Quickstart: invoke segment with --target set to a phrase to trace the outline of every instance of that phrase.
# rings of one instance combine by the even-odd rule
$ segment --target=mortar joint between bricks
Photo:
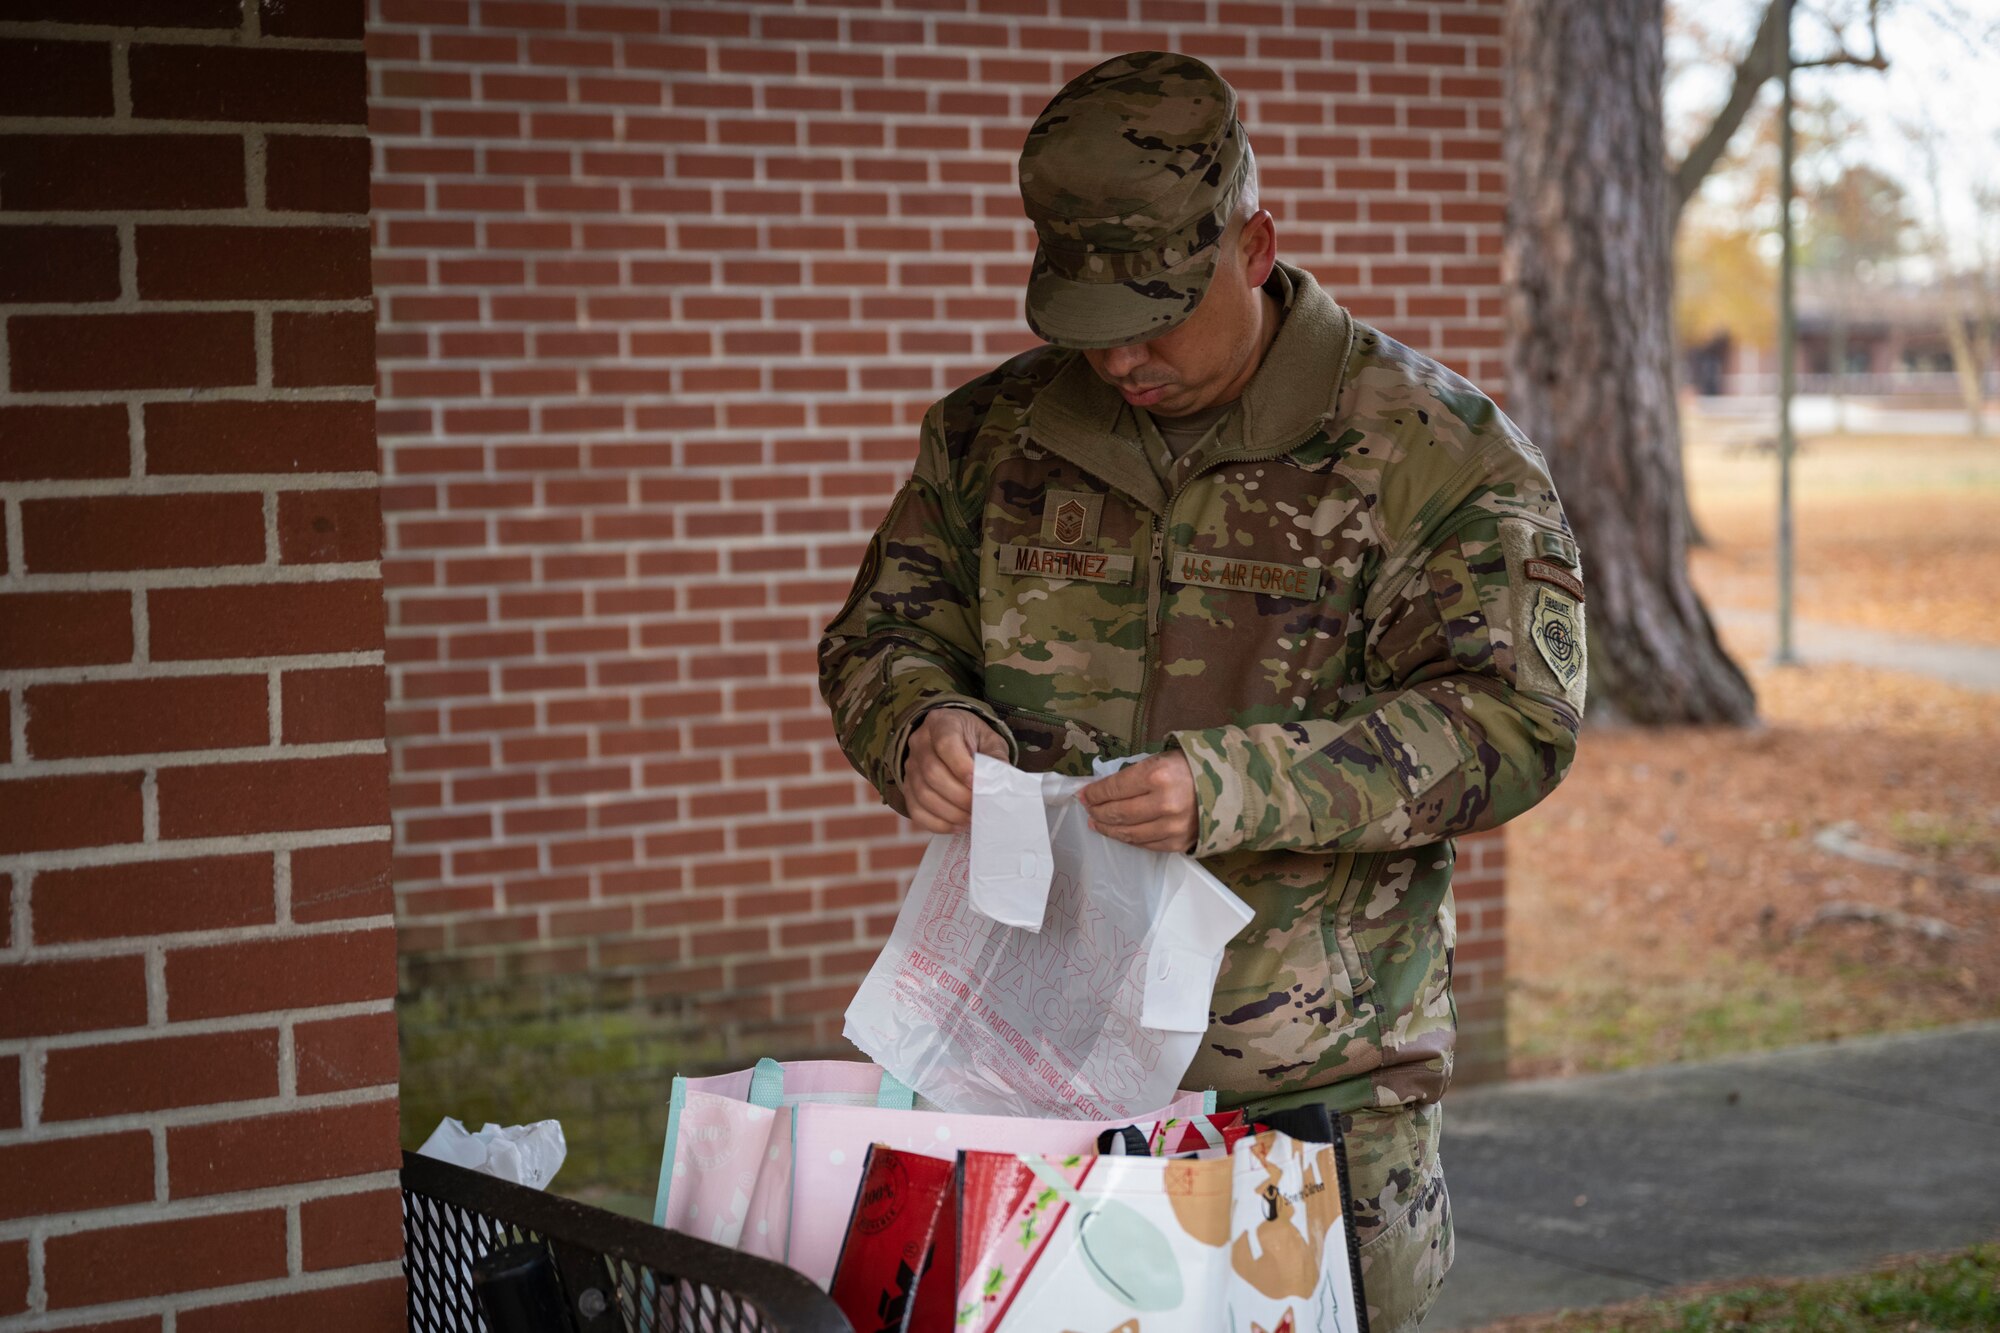
[[[107,493],[125,493],[126,488],[133,482],[142,483],[146,480],[145,454],[144,404],[136,398],[126,402],[130,479],[115,479],[106,483]],[[67,487],[59,489],[52,485],[50,494],[70,495],[74,492]]]
[[[20,497],[9,493],[0,502],[0,520],[4,520],[6,541],[6,572],[0,575],[0,586],[21,585],[26,581],[24,538]],[[24,752],[16,750],[17,757]]]
[[[354,1286],[401,1278],[403,1269],[400,1259],[328,1271],[280,1277],[216,1289],[200,1289],[176,1294],[170,1299],[191,1300],[208,1297],[204,1304],[188,1306],[187,1313],[198,1314],[211,1307],[278,1297],[295,1297],[312,1292]],[[151,1296],[62,1312],[84,1321],[55,1325],[40,1319],[24,1324],[9,1318],[0,1319],[0,1330],[30,1329],[58,1333],[66,1329],[132,1327],[122,1321],[159,1317],[163,1297]],[[177,1333],[177,1313],[169,1308],[159,1333]],[[30,1311],[38,1316],[47,1312],[31,1304]],[[217,1211],[213,1209],[188,1216],[205,1216]]]
[[[114,1133],[143,1131],[170,1134],[177,1130],[211,1128],[278,1115],[396,1105],[399,1084],[388,1083],[289,1098],[277,1096],[148,1112],[131,1112],[72,1121],[44,1122],[32,1137],[24,1130],[0,1131],[0,1149],[24,1144],[87,1140]],[[190,1212],[200,1212],[217,1197],[246,1206],[277,1203],[282,1192],[299,1186],[285,1183],[235,1191],[225,1196],[203,1195],[159,1198],[118,1206],[132,1220],[147,1220],[164,1204],[177,1205]],[[177,1027],[165,1033],[151,1032],[149,1036],[181,1035]],[[0,1222],[0,1236],[8,1226],[23,1219]],[[322,1184],[348,1183],[345,1177],[337,1181],[315,1182],[315,1188]]]
[[[264,550],[262,567],[268,571],[275,571],[281,564],[281,541],[279,533],[279,502],[276,487],[262,492],[262,509]],[[269,368],[265,354],[268,347],[268,315],[260,314],[259,344],[260,376]]]
[[[269,392],[274,385],[273,310],[267,305],[261,305],[253,311],[253,347],[255,362],[256,388]]]
[[[115,34],[110,43],[112,67],[112,88],[114,107],[114,119],[118,121],[130,121],[132,114],[132,103],[129,61],[131,40],[121,40],[123,33]]]
[[[277,1018],[270,1011],[211,1018],[173,1020],[165,1029],[156,1030],[142,1026],[71,1033],[51,1038],[36,1038],[37,1049],[72,1049],[119,1044],[163,1035],[192,1036],[245,1032],[269,1028]],[[284,1011],[285,1022],[316,1022],[396,1013],[393,998],[385,997]],[[133,1120],[152,1123],[160,1112],[134,1113]],[[365,919],[379,924],[369,928],[378,928],[392,919],[386,917]],[[221,1107],[195,1107],[183,1109],[193,1112]],[[232,943],[234,938],[223,938],[219,942]],[[95,1127],[102,1117],[87,1123]],[[1,1137],[21,1131],[3,1131]]]
[[[160,839],[160,822],[158,780],[158,768],[149,765],[144,771],[141,786],[142,812],[142,842],[148,844],[158,843]],[[118,766],[119,760],[112,756],[110,772]],[[160,1013],[164,1014],[164,982],[162,981],[162,1004]]]
[[[368,933],[394,927],[396,921],[390,912],[376,915],[335,918],[324,921],[280,923],[272,922],[249,926],[230,926],[177,932],[173,938],[176,953],[235,943],[276,943]],[[100,959],[110,952],[118,952],[121,943],[128,952],[131,940],[95,939],[41,945],[37,950],[37,961]]]
[[[145,475],[115,478],[7,483],[1,490],[20,500],[89,498],[99,496],[141,496],[259,492],[277,488],[287,491],[369,488],[378,473],[354,471],[307,474]],[[343,568],[364,570],[377,561],[344,562]],[[131,570],[119,574],[155,576],[168,572],[160,570]],[[142,467],[136,446],[131,466]]]
[[[378,580],[379,561],[298,565],[230,565],[202,568],[35,575],[32,586],[38,591],[135,591],[252,586],[259,588]],[[148,494],[177,494],[171,491],[155,491]],[[260,576],[246,581],[246,573]]]
[[[166,945],[157,941],[148,944],[145,950],[145,981],[147,996],[147,1028],[152,1029],[163,1027],[170,1021],[169,1016],[165,965]]]
[[[37,1229],[28,1238],[28,1257],[27,1312],[30,1316],[46,1313],[46,1281],[45,1238],[41,1230]]]
[[[133,400],[158,401],[163,392],[173,394],[177,401],[204,401],[251,398],[261,402],[269,399],[268,386],[245,384],[206,387],[12,390],[7,395],[11,401],[58,403],[96,403]],[[112,301],[78,302],[37,302],[32,308],[20,307],[16,313],[37,315],[99,315],[109,312],[130,313],[129,307],[150,314],[242,313],[242,305],[195,298],[157,299],[129,302],[122,297]],[[268,313],[372,313],[373,305],[370,297],[326,297],[318,298],[272,298],[257,302],[257,310]],[[296,392],[301,401],[373,401],[372,389],[356,386],[317,386]],[[19,221],[36,225],[103,225],[102,214],[68,215],[9,215],[7,226]],[[288,219],[285,225],[301,227],[330,224]],[[344,217],[333,221],[343,225],[353,222]],[[171,216],[176,223],[187,220],[179,214]]]
[[[136,224],[129,220],[119,222],[116,228],[120,292],[117,298],[108,305],[115,309],[134,309],[139,303],[138,264],[136,249]]]
[[[268,716],[267,745],[274,750],[282,746],[283,724],[282,669],[275,665],[267,669],[267,710]]]
[[[37,1042],[24,1049],[21,1059],[23,1074],[22,1132],[33,1133],[41,1128],[42,1093],[46,1079],[46,1050]]]
[[[380,649],[341,653],[302,654],[295,657],[266,656],[247,658],[196,659],[157,663],[129,662],[77,667],[18,668],[0,672],[0,687],[23,689],[42,684],[75,684],[111,681],[149,680],[225,673],[240,674],[268,671],[383,666],[384,654]]]
[[[34,873],[33,869],[16,869],[13,873],[13,892],[10,906],[12,949],[7,952],[25,953],[33,944],[33,929],[31,905],[31,890]],[[23,724],[16,718],[16,754],[20,753],[21,728]]]
[[[293,1102],[298,1098],[296,1060],[297,1042],[295,1025],[298,1020],[295,1015],[288,1014],[283,1017],[278,1030],[279,1096],[282,1101]]]
[[[283,37],[236,29],[196,28],[107,23],[81,23],[62,20],[32,20],[0,19],[0,38],[31,38],[69,40],[98,40],[116,45],[125,44],[237,47],[253,46],[265,50],[324,50],[353,52],[363,50],[363,41],[351,38],[304,37]]]

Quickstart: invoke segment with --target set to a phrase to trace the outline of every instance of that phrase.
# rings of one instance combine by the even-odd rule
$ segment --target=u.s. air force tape
[[[1321,572],[1319,568],[1236,559],[1227,556],[1176,550],[1169,561],[1168,577],[1176,582],[1220,589],[1307,600],[1318,596]]]

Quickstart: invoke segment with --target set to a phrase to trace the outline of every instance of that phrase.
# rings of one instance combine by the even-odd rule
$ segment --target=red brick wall
[[[277,1326],[392,1327],[399,1316],[394,969],[375,445],[360,0],[271,0],[245,14],[233,0],[19,0],[0,11],[0,310],[5,380],[0,386],[0,1313],[0,1327],[214,1330]]]
[[[1026,124],[1066,77],[1114,52],[1160,45],[1210,58],[1237,87],[1283,247],[1358,314],[1495,388],[1502,374],[1499,4],[1490,2],[1347,5],[1151,0],[922,0],[810,5],[372,0],[373,113],[398,905],[409,983],[420,986],[571,973],[674,1004],[729,1043],[722,1058],[835,1044],[844,1004],[883,936],[918,847],[843,762],[813,685],[816,632],[843,596],[868,532],[913,460],[916,420],[934,398],[1029,344],[1019,305],[1033,235],[1021,217],[1013,164]],[[1498,842],[1466,848],[1460,1001],[1470,1033],[1491,1037],[1499,1002]]]

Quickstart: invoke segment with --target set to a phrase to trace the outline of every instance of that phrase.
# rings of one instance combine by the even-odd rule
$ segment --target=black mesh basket
[[[487,1333],[472,1280],[474,1264],[500,1247],[528,1243],[547,1247],[572,1329],[577,1333],[853,1333],[850,1325],[829,1297],[803,1276],[781,1265],[406,1151],[401,1174],[409,1321],[411,1333]]]

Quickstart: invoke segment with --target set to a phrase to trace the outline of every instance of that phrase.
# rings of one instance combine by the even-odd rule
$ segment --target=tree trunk
[[[1832,392],[1835,417],[1834,433],[1841,435],[1848,434],[1847,411],[1848,308],[1852,282],[1852,268],[1843,263],[1836,277],[1836,301],[1830,338],[1830,357],[1833,376]]]
[[[1966,318],[1955,308],[1948,312],[1942,324],[1953,363],[1953,367],[1968,415],[1969,433],[1975,438],[1984,437],[1983,388],[1984,369],[1991,359],[1991,338],[1976,338],[1968,332]]]
[[[1510,413],[1545,452],[1582,550],[1586,583],[1592,715],[1641,724],[1748,723],[1755,719],[1755,694],[1727,655],[1687,577],[1687,533],[1673,369],[1669,193],[1661,116],[1663,0],[1511,0],[1507,22],[1509,216],[1505,252],[1510,328]]]

